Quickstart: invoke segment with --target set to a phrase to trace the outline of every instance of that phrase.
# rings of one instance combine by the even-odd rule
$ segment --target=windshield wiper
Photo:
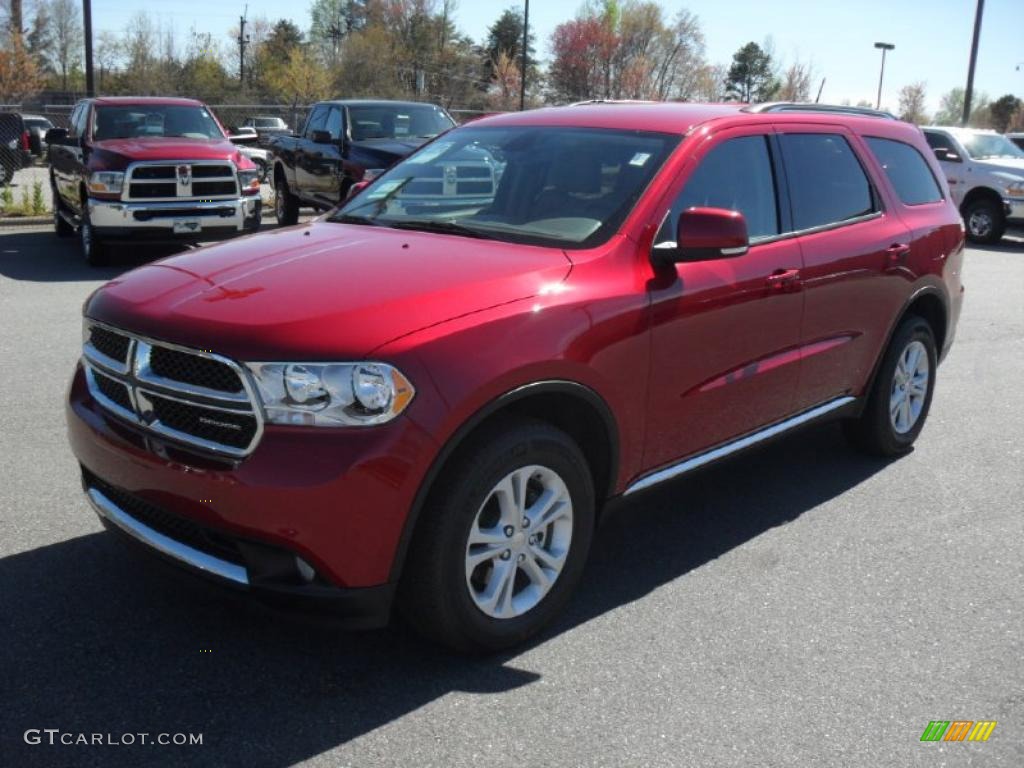
[[[349,214],[337,214],[330,217],[329,221],[336,223],[342,223],[358,225],[383,226],[382,224],[368,217]]]
[[[434,220],[404,220],[387,223],[390,228],[451,234],[482,239],[495,239],[494,237],[477,229],[465,226],[454,221]]]

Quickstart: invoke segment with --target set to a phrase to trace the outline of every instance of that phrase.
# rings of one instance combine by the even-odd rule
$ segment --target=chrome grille
[[[142,163],[130,165],[124,195],[124,200],[159,200],[170,201],[186,199],[201,199],[205,200],[235,198],[239,193],[236,168],[232,163],[221,161],[184,161],[179,163]]]
[[[87,385],[95,400],[107,410],[137,426],[170,439],[218,454],[241,458],[252,452],[262,433],[262,414],[249,378],[238,364],[219,355],[146,338],[87,320],[83,350]]]

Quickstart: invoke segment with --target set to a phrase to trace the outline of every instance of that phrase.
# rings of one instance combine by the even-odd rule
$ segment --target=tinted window
[[[915,148],[902,142],[878,138],[865,137],[865,141],[883,168],[902,202],[908,205],[915,205],[942,200],[942,194],[939,186],[923,158]]]
[[[925,137],[927,142],[932,149],[944,149],[959,154],[950,138],[944,134],[932,132],[925,132]]]
[[[328,131],[333,139],[340,139],[342,132],[342,118],[340,108],[335,106],[330,108],[325,125],[325,130]]]
[[[408,137],[431,138],[453,126],[451,119],[439,108],[432,105],[355,105],[349,107],[352,138],[357,141],[376,139],[391,139]]]
[[[790,190],[794,229],[799,230],[841,222],[873,212],[875,208],[871,186],[865,173],[847,141],[842,136],[833,134],[784,134],[779,137]]]
[[[658,242],[676,239],[674,232],[679,215],[690,207],[712,207],[738,211],[744,215],[751,239],[779,234],[779,222],[773,170],[766,137],[752,136],[728,140],[711,150],[701,161],[697,169],[693,172],[675,203],[659,237]]]
[[[324,126],[326,122],[327,110],[327,106],[317,106],[313,111],[306,126],[305,135],[306,138],[312,138],[313,131],[320,130],[325,130]]]
[[[151,104],[142,103],[135,105],[113,106],[97,106],[93,127],[93,138],[97,141],[128,138],[156,138],[179,137],[199,139],[221,138],[223,134],[218,124],[205,107],[189,105]]]

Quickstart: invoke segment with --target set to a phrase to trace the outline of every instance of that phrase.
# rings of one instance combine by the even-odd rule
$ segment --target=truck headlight
[[[1019,180],[1009,183],[1005,189],[1007,197],[1020,198],[1024,198],[1024,180]]]
[[[90,174],[88,184],[89,190],[96,193],[105,194],[120,194],[123,186],[124,172],[101,171],[97,171]]]
[[[258,169],[252,169],[250,170],[238,170],[238,178],[240,187],[243,191],[258,190],[260,186],[260,181],[259,179],[260,173]]]
[[[255,379],[268,422],[279,424],[336,427],[373,425],[388,422],[403,412],[415,395],[415,388],[397,369],[384,363],[368,362],[364,363],[251,363],[247,364]]]

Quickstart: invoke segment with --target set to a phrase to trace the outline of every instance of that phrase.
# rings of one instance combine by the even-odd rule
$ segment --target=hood
[[[536,295],[543,287],[565,280],[571,265],[563,250],[452,236],[318,221],[311,224],[234,240],[143,266],[111,281],[93,295],[85,310],[90,317],[152,337],[198,348],[209,348],[246,361],[359,359],[393,339],[447,320]]]
[[[1019,178],[1024,178],[1024,158],[993,158],[984,160],[972,160],[971,163],[977,168],[990,172],[1015,176]]]
[[[369,155],[387,163],[383,167],[406,157],[430,139],[411,137],[407,139],[371,139],[352,142],[352,146],[356,148],[361,155]]]
[[[226,139],[155,138],[134,138],[116,139],[94,142],[89,164],[92,169],[123,170],[132,162],[151,161],[229,160],[237,164],[242,156],[237,145]]]

